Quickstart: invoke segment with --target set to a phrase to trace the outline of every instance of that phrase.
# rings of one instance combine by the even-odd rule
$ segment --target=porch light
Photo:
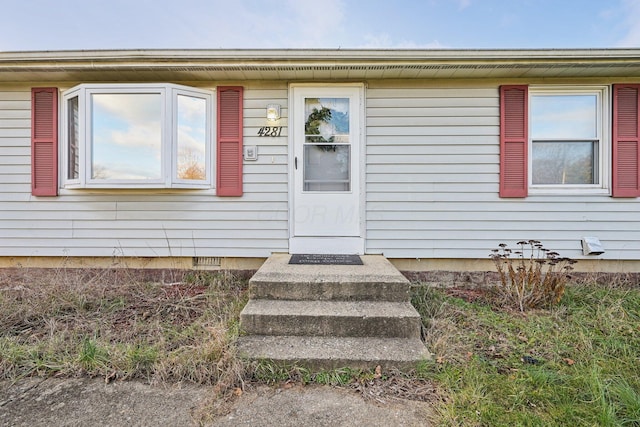
[[[280,119],[280,105],[278,104],[268,104],[266,110],[266,112],[267,120],[272,121],[276,121]]]

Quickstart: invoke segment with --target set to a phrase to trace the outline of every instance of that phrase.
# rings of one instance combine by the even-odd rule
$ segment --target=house
[[[80,265],[108,265],[114,257],[145,267],[219,264],[224,268],[254,268],[273,252],[383,254],[402,270],[491,271],[488,255],[498,244],[533,238],[564,255],[581,260],[578,266],[586,271],[640,272],[640,137],[638,133],[640,90],[640,49],[557,50],[338,50],[155,50],[27,52],[0,52],[0,266],[55,265],[63,260]],[[586,237],[597,238],[605,250],[600,254],[583,252],[581,241]]]

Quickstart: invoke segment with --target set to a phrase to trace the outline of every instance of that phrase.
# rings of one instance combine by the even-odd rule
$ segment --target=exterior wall
[[[423,259],[487,259],[490,250],[503,242],[513,247],[519,239],[535,239],[569,257],[582,258],[580,244],[581,236],[598,236],[607,252],[598,258],[608,260],[640,260],[640,199],[613,199],[606,195],[558,196],[532,195],[524,199],[499,199],[498,194],[499,166],[499,81],[369,81],[366,93],[366,225],[367,253],[382,253],[390,258]],[[36,198],[30,195],[30,86],[0,86],[0,256],[167,257],[266,257],[272,252],[288,252],[287,82],[264,83],[255,81],[230,83],[245,86],[244,145],[258,145],[259,160],[244,162],[244,195],[240,198],[217,198],[213,190],[133,191],[63,190],[56,198]],[[259,138],[256,131],[266,124],[263,111],[269,102],[283,105],[281,124],[284,128],[280,138]]]
[[[172,257],[211,256],[266,257],[273,251],[288,251],[287,187],[287,143],[286,132],[279,138],[257,138],[257,130],[265,125],[264,110],[267,103],[274,102],[287,106],[287,84],[268,84],[245,84],[244,115],[245,145],[259,145],[259,160],[244,163],[244,194],[242,198],[216,197],[215,190],[129,191],[62,190],[59,197],[33,197],[30,193],[30,86],[0,88],[0,256],[85,256]],[[286,127],[286,118],[280,121]]]
[[[600,259],[640,259],[640,199],[614,199],[606,195],[531,195],[523,199],[499,199],[499,82],[467,83],[450,80],[430,82],[369,82],[367,99],[367,252],[382,253],[389,258],[487,258],[491,249],[504,242],[514,249],[516,241],[534,239],[565,256],[583,259],[580,240],[584,236],[598,236],[607,252]]]

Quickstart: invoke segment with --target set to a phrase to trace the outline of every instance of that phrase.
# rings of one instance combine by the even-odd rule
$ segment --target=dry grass
[[[400,398],[424,401],[434,397],[432,382],[395,372],[380,374],[342,369],[329,372],[312,372],[301,367],[283,367],[265,362],[247,362],[240,359],[236,352],[235,342],[239,333],[239,314],[248,297],[247,280],[221,273],[169,272],[152,280],[142,280],[137,271],[123,269],[73,269],[47,270],[19,269],[0,271],[0,378],[16,380],[24,376],[99,377],[108,382],[119,380],[138,379],[153,383],[168,383],[184,381],[213,386],[213,392],[193,416],[200,422],[207,422],[212,416],[226,413],[235,399],[254,383],[264,383],[279,386],[295,383],[340,386],[357,391],[366,399],[381,402]]]
[[[171,282],[143,281],[126,269],[88,270],[84,269],[40,270],[19,269],[3,275],[0,280],[0,378],[13,379],[28,375],[87,376],[102,377],[108,382],[117,379],[143,379],[151,382],[168,381],[187,381],[200,384],[215,385],[222,391],[236,386],[244,376],[244,367],[236,357],[234,344],[238,331],[238,315],[247,298],[247,283],[228,274],[215,273],[174,272],[166,278]]]
[[[412,375],[408,375],[397,371],[392,371],[383,374],[375,375],[361,375],[348,385],[349,387],[359,392],[365,400],[372,401],[382,404],[398,399],[419,401],[424,402],[434,402],[439,400],[440,394],[432,381]]]

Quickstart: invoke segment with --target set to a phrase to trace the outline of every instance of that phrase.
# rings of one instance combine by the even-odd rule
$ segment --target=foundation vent
[[[221,266],[221,257],[193,257],[193,268],[213,268]]]

